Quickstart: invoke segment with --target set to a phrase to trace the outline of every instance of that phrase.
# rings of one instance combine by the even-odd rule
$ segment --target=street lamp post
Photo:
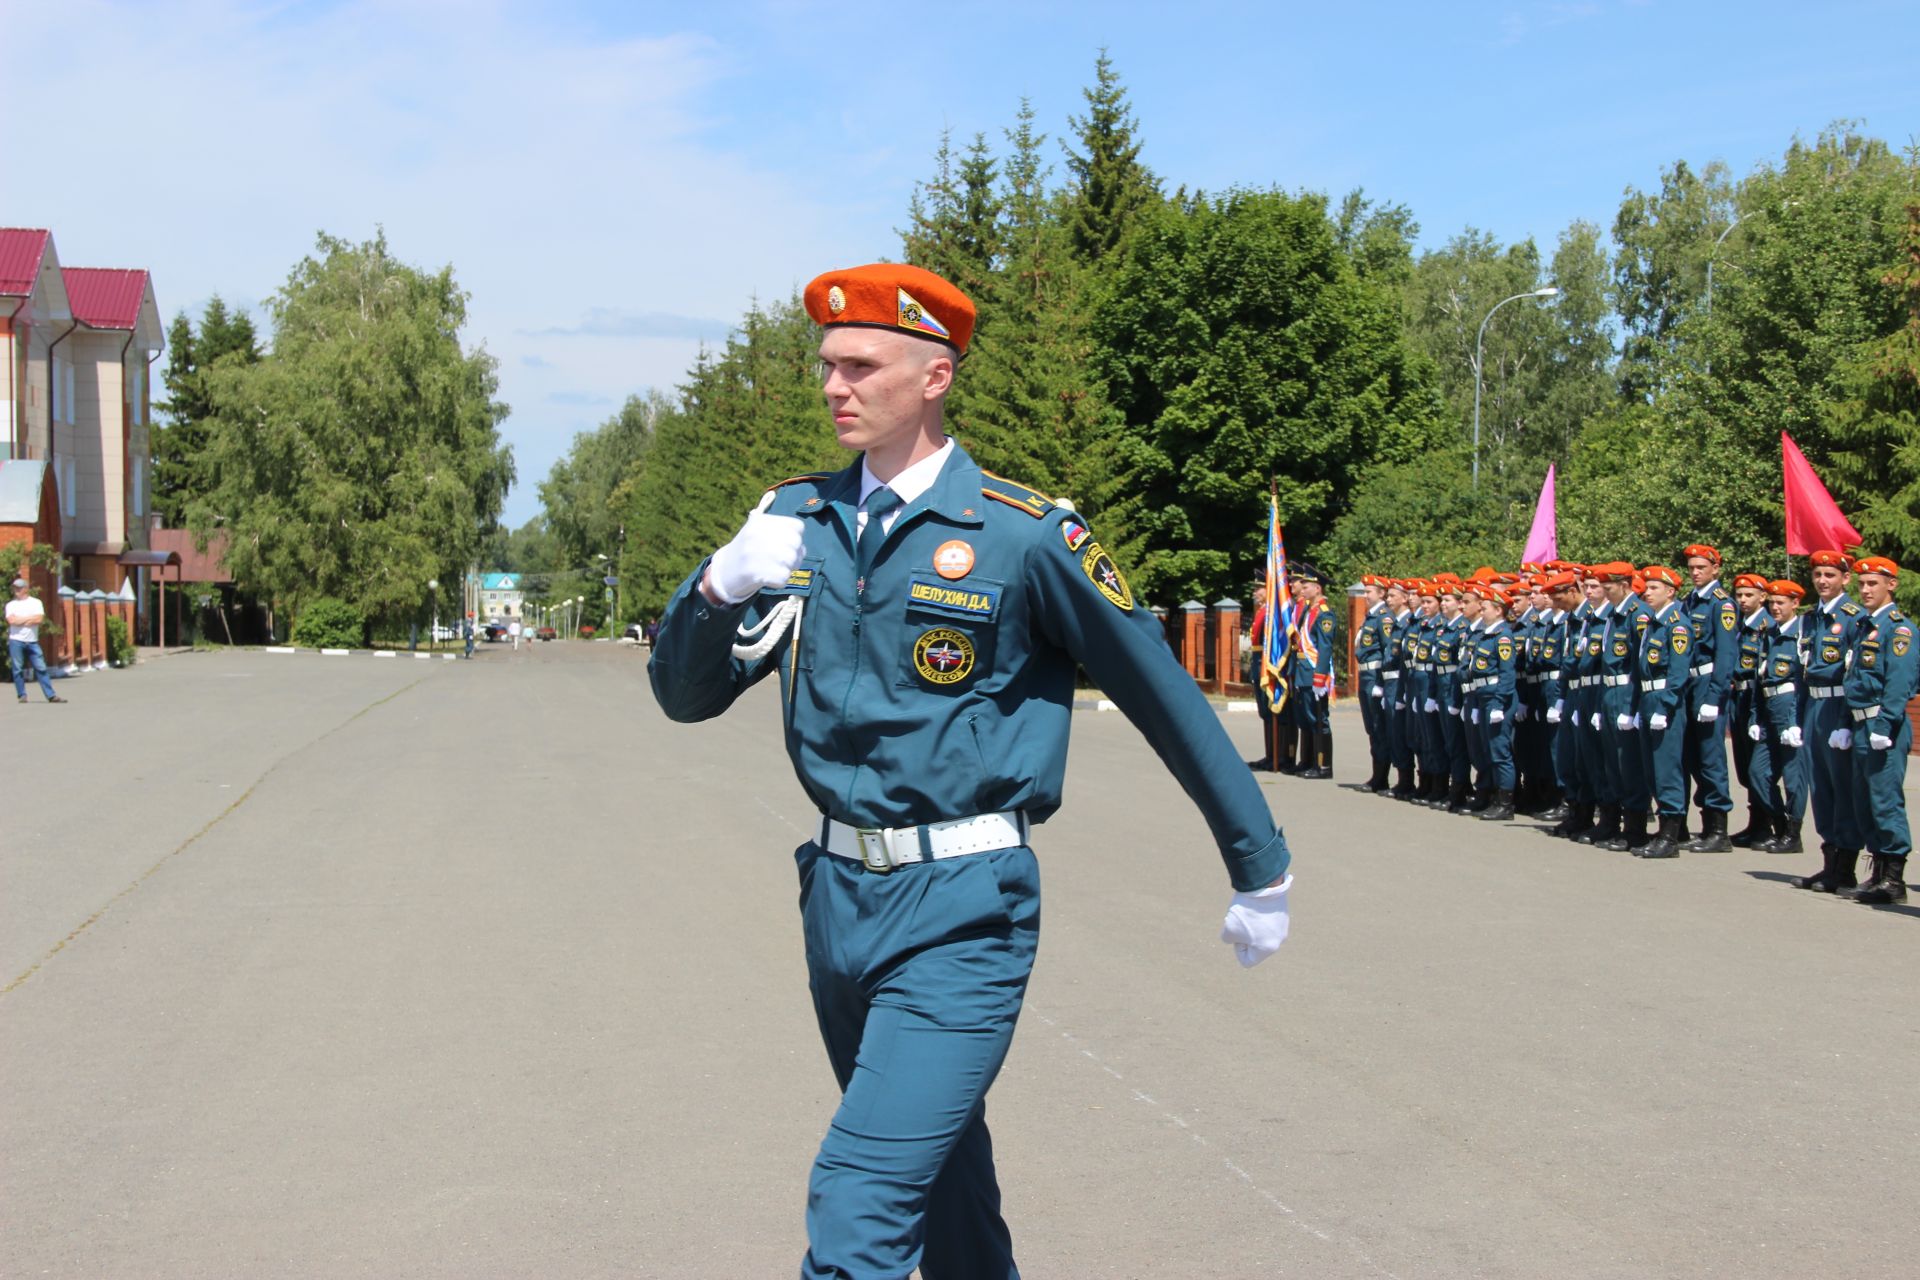
[[[437,610],[437,593],[439,585],[437,578],[430,578],[428,584],[432,603],[431,610],[430,653],[437,649],[437,635],[439,628]]]
[[[1707,316],[1711,315],[1713,292],[1714,266],[1718,251],[1724,241],[1734,228],[1740,224],[1741,218],[1735,214],[1728,225],[1718,236],[1710,253],[1706,269],[1704,309]]]
[[[1473,426],[1473,444],[1472,485],[1477,489],[1479,469],[1479,455],[1483,368],[1484,364],[1483,347],[1485,329],[1494,314],[1507,303],[1525,298],[1536,298],[1545,299],[1557,296],[1559,292],[1558,287],[1549,285],[1535,290],[1510,296],[1497,303],[1488,311],[1479,328],[1476,340],[1474,421]]]

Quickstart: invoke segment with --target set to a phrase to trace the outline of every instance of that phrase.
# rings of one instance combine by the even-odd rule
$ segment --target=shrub
[[[127,624],[123,618],[109,615],[106,622],[108,659],[112,666],[121,667],[133,665],[137,659],[137,652]]]
[[[349,604],[336,598],[321,597],[308,602],[297,617],[291,633],[291,642],[297,646],[311,648],[358,648],[364,644],[367,624],[361,614]]]

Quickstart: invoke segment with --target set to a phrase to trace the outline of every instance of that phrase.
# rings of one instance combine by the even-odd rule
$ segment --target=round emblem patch
[[[957,683],[970,674],[975,662],[975,650],[971,640],[965,633],[949,628],[936,628],[922,634],[916,642],[913,651],[915,669],[922,678],[933,684],[944,686]]]
[[[846,307],[846,298],[844,292],[838,285],[830,287],[827,297],[827,303],[830,314],[839,315]]]
[[[1672,647],[1675,655],[1684,655],[1689,647],[1689,638],[1686,632],[1676,631],[1672,635]],[[1747,665],[1751,665],[1750,658]]]
[[[975,565],[975,555],[969,543],[955,539],[942,544],[934,551],[933,562],[936,571],[943,579],[954,580],[965,577]]]
[[[1097,543],[1092,543],[1081,560],[1083,571],[1105,597],[1117,607],[1125,611],[1131,611],[1133,602],[1130,589],[1112,559]]]

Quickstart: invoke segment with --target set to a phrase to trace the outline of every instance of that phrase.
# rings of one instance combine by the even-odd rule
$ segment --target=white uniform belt
[[[1794,693],[1797,687],[1794,682],[1789,681],[1777,684],[1765,686],[1764,691],[1767,697],[1772,697]]]
[[[1378,659],[1374,661],[1360,663],[1358,669],[1361,671],[1373,671],[1379,669],[1382,664]]]
[[[1382,679],[1386,681],[1397,681],[1401,675],[1401,671],[1382,671]]]
[[[1691,670],[1691,674],[1696,676],[1703,675],[1709,675],[1713,673],[1715,664],[1710,662],[1705,664],[1694,666]]]
[[[1881,708],[1877,705],[1869,707],[1851,710],[1851,717],[1856,722],[1864,722],[1874,718],[1880,714]]]
[[[1463,691],[1476,691],[1480,689],[1492,687],[1498,684],[1500,677],[1485,677],[1466,682],[1463,686]]]
[[[1460,668],[1460,664],[1456,663],[1448,663],[1444,664],[1437,664],[1434,669],[1438,672],[1444,674],[1452,674],[1457,673]]]
[[[982,814],[916,826],[895,828],[859,828],[823,817],[819,845],[834,856],[861,862],[868,870],[885,873],[904,865],[1025,845],[1030,827],[1022,810]]]
[[[1609,674],[1599,677],[1601,684],[1612,687],[1625,686],[1631,682],[1632,677],[1628,674],[1613,675]]]
[[[1663,690],[1667,688],[1669,681],[1665,678],[1654,679],[1643,682],[1641,686],[1643,690]]]
[[[1811,699],[1827,699],[1842,696],[1844,692],[1843,686],[1809,686],[1806,691]]]
[[[1583,676],[1579,676],[1572,679],[1569,683],[1569,688],[1574,689],[1582,689],[1588,687],[1593,681],[1593,677]]]

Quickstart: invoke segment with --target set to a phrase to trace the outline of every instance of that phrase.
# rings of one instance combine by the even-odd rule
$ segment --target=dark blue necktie
[[[902,505],[901,500],[890,488],[883,486],[874,490],[865,501],[866,523],[859,536],[856,549],[859,572],[862,582],[885,536],[885,517]]]

